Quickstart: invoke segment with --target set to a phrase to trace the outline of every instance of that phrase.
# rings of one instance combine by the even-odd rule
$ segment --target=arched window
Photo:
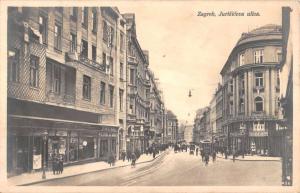
[[[256,97],[255,100],[255,108],[256,112],[262,112],[263,110],[263,99],[260,97]]]

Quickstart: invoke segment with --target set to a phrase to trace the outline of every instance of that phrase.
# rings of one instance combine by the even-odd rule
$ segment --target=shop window
[[[94,150],[95,145],[94,138],[92,137],[80,137],[79,140],[79,157],[81,160],[84,159],[93,158],[95,154],[94,155],[95,148]]]
[[[263,63],[264,61],[264,50],[260,49],[262,50],[256,50],[254,53],[254,60],[255,64]]]
[[[85,99],[89,99],[90,101],[91,97],[91,78],[85,75],[83,77],[83,98]]]
[[[77,161],[78,159],[78,144],[79,146],[78,140],[78,136],[70,136],[69,149],[69,160],[72,161]]]
[[[61,45],[62,29],[61,24],[57,23],[55,24],[54,33],[54,48],[57,50],[61,51],[62,47],[61,49]]]
[[[256,87],[263,87],[264,83],[263,73],[262,72],[259,72],[255,73],[255,83]]]
[[[42,15],[40,15],[39,18],[39,31],[42,36],[42,40],[43,44],[47,44],[47,29],[48,21],[46,16]]]
[[[108,140],[106,139],[102,139],[104,140],[100,140],[100,157],[102,157],[107,156],[108,150]]]
[[[111,141],[111,148],[113,149],[111,149],[114,154],[116,154],[116,141],[117,140],[113,139]]]
[[[262,112],[263,110],[263,99],[260,97],[256,97],[255,100],[255,108],[256,112]]]
[[[38,87],[39,73],[39,58],[37,56],[31,55],[30,58],[30,85],[34,87]]]
[[[113,98],[114,100],[114,86],[110,85],[109,86],[109,96],[110,94],[109,101],[110,107],[113,107],[114,102]]]
[[[100,85],[100,104],[104,105],[105,103],[105,94],[106,84],[103,82],[101,82]]]

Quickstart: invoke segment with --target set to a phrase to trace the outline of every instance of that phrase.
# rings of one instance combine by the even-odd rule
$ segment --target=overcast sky
[[[242,33],[267,24],[281,24],[281,7],[280,2],[276,3],[272,2],[262,4],[263,2],[254,1],[254,3],[237,1],[224,3],[219,1],[213,3],[192,1],[185,3],[175,1],[171,2],[148,2],[138,3],[128,5],[123,3],[117,6],[121,13],[135,13],[136,18],[137,36],[142,49],[149,50],[150,67],[154,72],[160,83],[160,87],[163,91],[164,99],[167,108],[173,111],[177,116],[180,121],[187,121],[192,124],[195,116],[195,111],[208,105],[217,86],[218,82],[221,82],[220,72],[232,49],[240,37]],[[220,11],[224,12],[229,11],[247,12],[252,11],[259,12],[260,17],[229,17],[201,17],[197,16],[198,11],[205,12],[209,12],[213,11],[218,15]],[[192,98],[188,97],[189,88],[192,90]]]

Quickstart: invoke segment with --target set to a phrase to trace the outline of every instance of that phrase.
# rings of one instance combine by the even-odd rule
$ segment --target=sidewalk
[[[107,162],[102,161],[90,163],[83,164],[79,165],[67,166],[64,169],[63,174],[58,174],[54,175],[52,171],[47,171],[46,174],[46,179],[44,180],[42,178],[42,171],[31,173],[26,173],[16,176],[7,179],[7,184],[11,186],[23,185],[27,185],[35,183],[42,181],[45,181],[55,179],[63,178],[92,172],[110,169],[129,166],[132,164],[126,160],[124,162],[121,160],[117,160],[119,161],[116,161],[114,166],[110,166]],[[151,154],[146,155],[146,154],[141,155],[139,159],[137,160],[136,164],[142,163],[149,162],[154,160],[163,154],[167,152],[165,151],[157,155],[155,159],[153,159],[152,154],[150,155]]]
[[[279,157],[272,157],[266,156],[252,155],[254,156],[249,155],[245,155],[244,158],[241,156],[236,157],[235,160],[240,161],[281,161],[281,158]],[[225,155],[223,153],[223,157],[222,154],[218,153],[217,156],[217,158],[221,158],[225,159]],[[233,160],[233,156],[232,155],[228,155],[230,156],[227,156],[228,161],[229,160]]]

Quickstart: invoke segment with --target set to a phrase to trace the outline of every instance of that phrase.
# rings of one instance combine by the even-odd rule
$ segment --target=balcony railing
[[[96,61],[88,59],[85,55],[79,54],[76,52],[70,52],[66,53],[66,61],[78,61],[86,65],[99,69],[101,71],[106,72],[106,65],[104,64],[97,63]]]

